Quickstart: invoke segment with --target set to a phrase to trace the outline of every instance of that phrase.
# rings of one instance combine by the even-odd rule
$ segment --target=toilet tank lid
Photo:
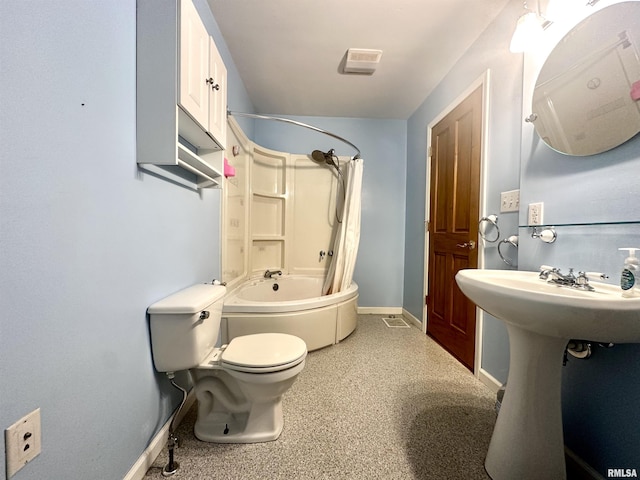
[[[149,306],[147,310],[149,314],[192,314],[202,311],[215,302],[223,298],[226,292],[226,287],[220,285],[204,284],[197,284],[177,292]]]

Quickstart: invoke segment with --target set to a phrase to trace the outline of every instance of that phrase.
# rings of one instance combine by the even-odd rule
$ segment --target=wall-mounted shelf
[[[204,188],[214,186],[219,186],[222,178],[222,173],[220,169],[216,168],[210,163],[206,161],[198,155],[179,143],[178,144],[178,157],[177,164],[183,168],[195,174],[202,179],[197,182],[200,188]]]
[[[546,223],[542,225],[519,225],[518,228],[531,228],[535,227],[539,229],[549,228],[554,227],[579,227],[602,226],[610,226],[633,225],[640,225],[640,220],[636,221],[604,221],[600,222],[596,221],[592,222],[558,223]]]

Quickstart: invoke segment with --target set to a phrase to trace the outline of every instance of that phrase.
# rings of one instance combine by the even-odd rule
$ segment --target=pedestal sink
[[[479,307],[504,322],[508,330],[510,346],[510,365],[506,391],[496,423],[485,462],[485,468],[493,480],[544,480],[566,479],[561,410],[561,373],[564,350],[570,338],[597,342],[640,343],[640,298],[622,298],[617,286],[591,281],[595,291],[589,291],[548,283],[538,278],[538,272],[469,269],[457,272],[456,280],[462,292]]]

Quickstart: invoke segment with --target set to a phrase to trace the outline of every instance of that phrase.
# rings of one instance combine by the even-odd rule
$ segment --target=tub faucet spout
[[[264,278],[268,278],[269,279],[273,278],[273,275],[277,275],[281,276],[282,275],[282,271],[280,270],[273,270],[275,271],[266,270],[264,274]]]

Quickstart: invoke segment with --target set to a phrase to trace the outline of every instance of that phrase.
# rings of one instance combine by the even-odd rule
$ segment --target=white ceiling
[[[370,0],[207,0],[211,8],[257,113],[317,116],[406,119],[415,111],[461,56],[510,0],[391,0],[386,2]],[[373,75],[344,75],[339,70],[347,48],[383,49],[381,62]]]

